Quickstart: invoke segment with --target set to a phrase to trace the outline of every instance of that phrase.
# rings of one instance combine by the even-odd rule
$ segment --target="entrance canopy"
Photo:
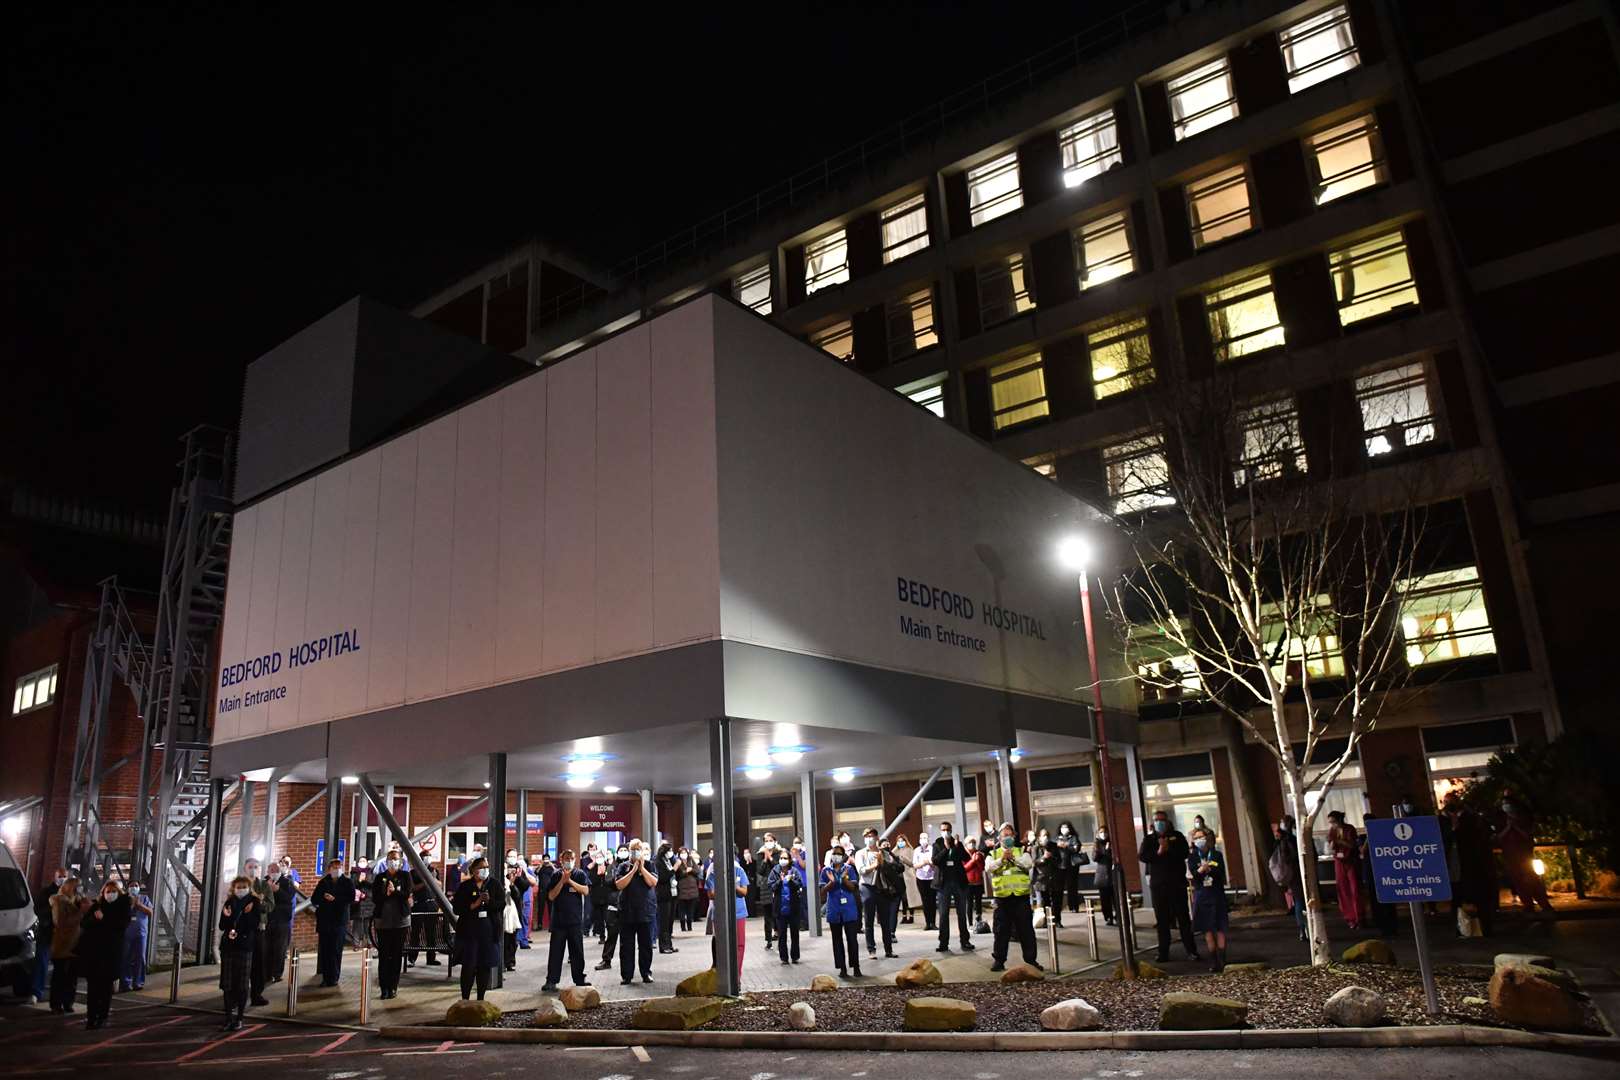
[[[510,786],[559,787],[568,755],[605,754],[597,784],[679,791],[709,779],[707,719],[731,716],[738,767],[773,748],[808,747],[794,771],[853,768],[869,772],[982,761],[994,747],[1090,749],[1089,683],[1073,576],[1053,555],[1064,536],[1103,531],[1102,516],[1053,484],[734,304],[705,295],[243,507],[236,514],[216,698],[214,772],[220,776],[303,763],[292,778],[321,779],[365,771],[379,781],[451,783],[480,778],[488,753],[505,751]],[[1122,667],[1111,641],[1100,642],[1109,697]]]

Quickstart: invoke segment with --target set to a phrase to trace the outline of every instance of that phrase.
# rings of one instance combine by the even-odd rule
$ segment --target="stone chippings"
[[[920,989],[844,986],[836,993],[814,995],[817,1031],[901,1031],[908,997],[947,995],[974,1003],[977,1013],[975,1032],[1040,1031],[1042,1010],[1079,995],[1099,1010],[1102,1030],[1157,1030],[1162,1000],[1166,992],[1183,991],[1237,999],[1249,1005],[1245,1025],[1259,1030],[1323,1026],[1323,1005],[1333,993],[1351,984],[1366,987],[1384,997],[1389,1025],[1477,1024],[1503,1027],[1485,1001],[1487,982],[1465,968],[1442,966],[1436,971],[1441,1015],[1427,1016],[1421,981],[1415,969],[1335,965],[1322,968],[1300,967],[1249,974],[1178,977],[1149,981],[1063,980],[1021,984],[957,983]],[[749,993],[748,1008],[727,1007],[702,1030],[788,1032],[788,1007],[805,997],[804,989]],[[627,1028],[639,1002],[606,1002],[598,1009],[570,1015],[569,1027],[598,1029]],[[529,1012],[508,1013],[502,1026],[529,1027]],[[1594,1035],[1604,1033],[1593,1017],[1587,1030]]]

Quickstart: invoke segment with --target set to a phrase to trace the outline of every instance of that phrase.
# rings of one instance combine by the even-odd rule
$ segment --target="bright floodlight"
[[[770,768],[761,766],[750,766],[743,770],[744,774],[749,780],[760,781],[768,780],[772,775],[772,771]]]
[[[358,784],[359,780],[358,776],[341,776],[341,782],[346,785],[353,785]]]
[[[795,764],[803,758],[803,752],[794,748],[784,748],[782,749],[773,749],[769,756],[773,762],[785,766]]]
[[[697,786],[696,790],[699,795],[705,797],[711,797],[713,794],[713,787],[711,783],[705,782]]]
[[[1090,544],[1081,536],[1070,536],[1060,542],[1057,553],[1060,561],[1067,568],[1076,572],[1086,570],[1090,562],[1091,556]]]
[[[855,775],[855,770],[852,768],[838,768],[831,771],[830,775],[835,782],[841,784],[846,784],[852,781]]]
[[[252,858],[258,861],[262,861],[266,854],[266,849],[264,844],[255,844],[252,849]]]
[[[619,786],[615,785],[604,785],[602,789],[603,793],[612,794],[617,793],[621,790]]]
[[[565,778],[566,785],[572,789],[585,789],[594,785],[596,778],[595,774],[583,773],[568,773]]]

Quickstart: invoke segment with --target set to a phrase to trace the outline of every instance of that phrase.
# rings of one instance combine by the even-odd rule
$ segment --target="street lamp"
[[[1122,860],[1121,843],[1127,835],[1134,836],[1134,830],[1120,830],[1115,827],[1113,789],[1100,677],[1094,631],[1087,570],[1092,558],[1091,545],[1083,536],[1073,535],[1062,540],[1058,547],[1058,558],[1063,565],[1078,575],[1079,592],[1091,682],[1099,769],[1104,790],[1102,820],[1113,837],[1114,855],[1111,872],[1116,900],[1123,974],[1132,979],[1136,971],[1132,938],[1125,921],[1132,918]]]

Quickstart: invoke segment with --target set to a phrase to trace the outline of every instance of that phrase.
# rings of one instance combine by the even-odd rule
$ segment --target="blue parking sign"
[[[1377,898],[1380,903],[1416,903],[1451,900],[1451,886],[1438,819],[1433,816],[1410,816],[1398,818],[1374,818],[1364,822]]]

